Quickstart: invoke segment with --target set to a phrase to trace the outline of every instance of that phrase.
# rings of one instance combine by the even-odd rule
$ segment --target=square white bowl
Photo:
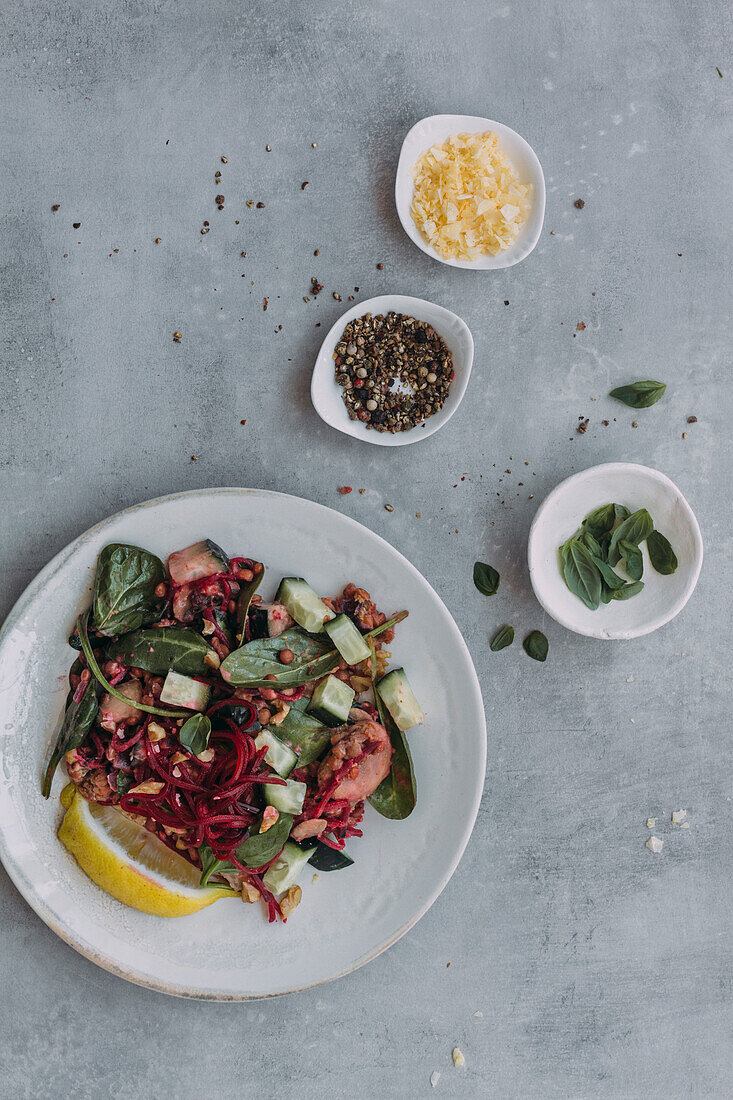
[[[423,252],[442,263],[459,268],[478,269],[501,269],[517,264],[531,253],[539,240],[544,218],[546,196],[544,175],[537,154],[523,137],[506,125],[483,117],[445,114],[426,117],[414,125],[404,139],[396,173],[395,198],[398,215],[405,231],[411,239]],[[487,255],[471,261],[443,258],[426,240],[415,223],[410,212],[414,188],[412,171],[421,154],[435,143],[445,141],[451,134],[495,132],[502,150],[517,172],[523,182],[531,184],[530,212],[516,239],[509,248],[495,256]]]
[[[650,633],[668,622],[682,610],[694,590],[702,566],[703,547],[700,529],[692,509],[677,486],[661,472],[638,464],[620,462],[598,465],[572,476],[559,484],[541,504],[531,525],[528,544],[528,561],[531,581],[536,597],[544,609],[564,627],[582,635],[605,639],[630,639]],[[656,528],[668,538],[678,559],[678,567],[674,574],[666,576],[656,573],[651,565],[645,543],[641,546],[644,564],[643,580],[645,587],[637,596],[625,601],[612,601],[592,612],[567,586],[560,569],[558,547],[573,535],[587,514],[596,508],[610,502],[622,504],[632,511],[642,508],[648,509]]]
[[[422,299],[400,295],[383,295],[362,302],[353,306],[342,315],[326,335],[315,362],[311,384],[312,403],[321,418],[332,427],[351,436],[376,445],[392,447],[402,446],[423,440],[438,431],[456,411],[466,391],[473,363],[474,343],[470,330],[463,320],[446,308]],[[454,374],[448,396],[442,408],[419,425],[406,432],[392,433],[369,429],[360,421],[350,419],[343,398],[343,388],[335,381],[334,351],[347,323],[369,312],[373,315],[386,314],[391,311],[411,316],[428,323],[444,341],[452,355]]]

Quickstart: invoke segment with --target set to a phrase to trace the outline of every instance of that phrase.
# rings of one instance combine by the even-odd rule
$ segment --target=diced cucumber
[[[307,708],[307,712],[317,718],[325,724],[333,727],[343,725],[347,720],[356,693],[350,686],[334,676],[330,675],[317,684]]]
[[[321,633],[324,628],[324,623],[334,618],[335,614],[323,602],[317,594],[304,579],[300,578],[287,577],[282,579],[275,598],[277,602],[283,604],[296,623],[310,633]]]
[[[258,604],[252,604],[249,610],[250,639],[275,637],[293,625],[293,619],[284,605],[279,603],[262,603]]]
[[[274,894],[280,894],[286,891],[294,884],[306,864],[311,854],[310,850],[304,851],[296,844],[288,841],[280,854],[264,875],[262,880],[266,888]]]
[[[403,668],[399,668],[390,672],[378,682],[376,689],[400,730],[406,730],[417,724],[422,723],[424,716],[422,709],[413,692],[406,674]]]
[[[370,649],[356,625],[347,615],[342,613],[326,624],[324,629],[347,664],[352,666],[370,658],[371,653]]]
[[[283,778],[287,778],[297,762],[298,756],[292,749],[268,730],[263,728],[254,740],[258,750],[266,747],[265,761]]]
[[[270,805],[282,813],[291,814],[295,816],[301,813],[307,789],[306,783],[288,779],[286,785],[264,784],[264,795]]]
[[[209,702],[210,690],[209,686],[188,676],[170,670],[167,675],[160,696],[160,702],[187,708],[197,711],[204,711],[207,707]]]
[[[229,561],[223,550],[211,540],[207,539],[175,552],[170,555],[168,561],[168,567],[171,578],[175,584],[180,585],[209,576],[219,572],[227,572],[229,568]]]

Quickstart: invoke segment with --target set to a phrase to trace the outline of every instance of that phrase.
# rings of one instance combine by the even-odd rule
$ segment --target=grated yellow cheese
[[[442,143],[437,143],[422,153],[413,170],[414,186],[411,214],[418,228],[431,246],[445,258],[472,260],[486,254],[495,255],[509,248],[518,235],[529,213],[531,186],[523,183],[499,147],[496,133],[452,135]]]

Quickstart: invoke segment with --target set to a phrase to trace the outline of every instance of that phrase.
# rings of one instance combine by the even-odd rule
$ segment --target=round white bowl
[[[531,582],[537,599],[552,618],[568,629],[586,636],[607,639],[629,639],[650,633],[667,623],[682,610],[695,588],[702,564],[703,546],[699,526],[691,507],[675,484],[661,472],[641,465],[620,462],[595,466],[566,479],[549,494],[536,513],[529,534],[528,559]],[[632,511],[645,507],[649,512],[656,528],[669,539],[678,559],[678,568],[672,576],[657,574],[649,560],[646,544],[642,544],[644,589],[638,596],[626,601],[613,601],[592,611],[568,589],[559,567],[558,547],[573,535],[587,514],[595,508],[609,502],[623,504]]]
[[[506,125],[480,116],[454,115],[445,114],[426,117],[412,127],[403,142],[396,174],[395,197],[398,215],[407,235],[423,252],[442,263],[459,268],[478,269],[501,269],[517,264],[531,253],[539,240],[544,218],[546,196],[544,175],[537,154],[523,137]],[[503,151],[523,181],[532,184],[530,213],[518,236],[511,247],[495,256],[487,255],[471,261],[445,258],[430,246],[414,222],[410,210],[414,188],[412,171],[421,154],[436,142],[443,142],[453,133],[480,133],[486,131],[495,131]]]
[[[446,308],[422,299],[400,295],[383,295],[362,302],[353,306],[343,314],[326,335],[315,362],[311,384],[311,396],[314,407],[322,419],[333,428],[363,441],[382,446],[394,447],[407,445],[424,439],[438,431],[456,411],[466,391],[473,363],[474,344],[470,330],[463,320]],[[369,312],[373,315],[385,314],[391,311],[408,315],[429,323],[443,339],[452,355],[454,374],[448,397],[441,410],[408,432],[390,433],[366,428],[362,422],[350,419],[342,397],[343,389],[336,381],[333,353],[348,322]]]

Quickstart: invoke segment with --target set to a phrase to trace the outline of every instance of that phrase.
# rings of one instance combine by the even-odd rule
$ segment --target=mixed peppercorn
[[[454,373],[451,353],[443,340],[428,323],[407,315],[391,312],[386,315],[367,314],[348,322],[334,352],[336,382],[343,387],[343,399],[350,418],[378,431],[398,432],[410,430],[440,410],[447,398]]]

